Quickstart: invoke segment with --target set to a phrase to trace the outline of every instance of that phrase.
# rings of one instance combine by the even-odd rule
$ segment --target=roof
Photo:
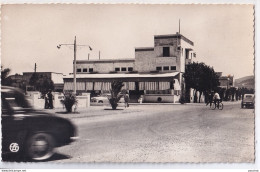
[[[170,34],[168,35],[154,35],[154,39],[163,39],[174,38],[178,38],[182,39],[188,43],[192,45],[194,45],[194,43],[192,41],[180,34]]]
[[[158,74],[159,73],[153,74],[145,74],[135,73],[131,74],[127,73],[123,73],[107,74],[79,74],[75,77],[80,78],[95,78],[93,79],[100,78],[150,78],[148,77],[156,78],[169,77],[173,77],[179,74],[179,72],[174,72],[170,73],[166,73]],[[73,78],[73,74],[72,76],[67,76],[62,78]]]
[[[133,58],[123,58],[125,59],[121,58],[123,59],[108,59],[94,60],[77,60],[76,62],[77,64],[88,63],[104,63],[104,62],[108,63],[123,62],[133,62],[136,60]]]
[[[135,49],[136,53],[138,51],[154,51],[154,47],[136,47]]]

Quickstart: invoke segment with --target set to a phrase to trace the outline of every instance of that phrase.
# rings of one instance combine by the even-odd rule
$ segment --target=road
[[[240,109],[240,102],[224,102],[224,110],[211,110],[203,104],[169,105],[133,105],[126,109],[120,107],[119,110],[109,110],[102,106],[92,107],[84,113],[89,113],[86,117],[83,113],[70,117],[78,128],[80,139],[72,144],[57,149],[57,153],[51,161],[56,162],[254,162],[254,109]]]

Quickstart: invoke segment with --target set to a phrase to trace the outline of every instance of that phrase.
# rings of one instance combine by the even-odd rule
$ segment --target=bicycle
[[[223,110],[224,105],[223,105],[222,101],[219,101],[219,103],[215,102],[217,103],[213,102],[211,102],[210,107],[210,109],[215,110],[217,107],[219,110]],[[218,104],[218,105],[217,106],[217,104]]]

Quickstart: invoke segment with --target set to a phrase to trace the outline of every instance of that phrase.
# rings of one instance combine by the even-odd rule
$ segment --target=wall
[[[32,106],[36,109],[44,109],[45,101],[44,99],[40,98],[40,92],[32,91],[29,92],[28,91],[26,96]],[[85,108],[90,106],[90,94],[85,92],[83,96],[77,96],[77,98],[78,102],[77,107],[84,108],[85,106]],[[54,108],[64,108],[63,104],[59,101],[63,99],[64,99],[64,95],[62,94],[63,93],[53,92],[54,98],[53,102]]]
[[[89,68],[93,68],[94,73],[95,72],[102,73],[108,73],[112,71],[115,71],[115,68],[118,67],[133,67],[134,69],[134,62],[113,62],[115,63],[109,62],[105,62],[101,63],[92,63],[88,64],[90,63],[82,64],[77,64],[77,68],[81,68],[82,70],[81,74],[82,72],[83,74],[83,68],[87,68],[88,70],[87,74],[88,72],[89,74]]]
[[[180,96],[178,95],[144,95],[143,100],[144,103],[178,103],[180,98]],[[161,98],[161,102],[158,101],[158,98]]]
[[[135,70],[137,70],[139,72],[146,72],[155,71],[156,69],[156,65],[155,65],[156,60],[156,56],[154,52],[155,51],[136,51],[135,54]]]

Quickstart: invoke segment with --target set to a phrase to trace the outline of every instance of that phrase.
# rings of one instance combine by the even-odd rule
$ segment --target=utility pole
[[[36,72],[37,66],[35,62],[34,72]]]
[[[74,54],[73,69],[73,94],[77,95],[76,94],[76,71],[77,73],[76,69],[77,71],[76,66],[76,58],[77,50],[77,46],[88,46],[91,52],[92,50],[92,48],[88,45],[77,45],[76,41],[76,37],[75,35],[74,44],[59,44],[57,47],[58,49],[62,48],[60,47],[64,45],[68,46],[72,46],[73,45],[74,47]]]
[[[74,59],[73,72],[74,70],[73,75],[74,75],[73,82],[73,92],[76,96],[76,56],[77,48],[76,41],[76,37],[75,35],[74,44]]]
[[[180,18],[179,20],[179,35],[180,33]]]

